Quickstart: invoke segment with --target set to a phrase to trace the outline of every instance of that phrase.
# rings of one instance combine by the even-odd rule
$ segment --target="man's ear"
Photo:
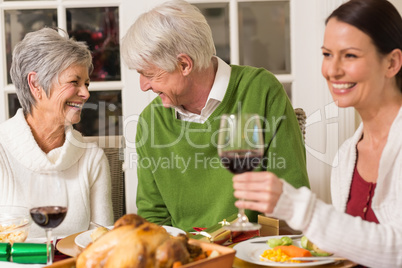
[[[28,85],[29,85],[32,96],[37,100],[42,98],[43,89],[40,87],[37,81],[37,76],[36,72],[29,72],[27,76]]]
[[[399,49],[395,49],[388,55],[389,59],[388,67],[387,71],[387,75],[389,78],[393,77],[398,74],[398,73],[402,67],[402,51]]]
[[[182,53],[177,56],[177,58],[179,71],[184,75],[182,76],[186,76],[190,74],[193,68],[193,61],[189,55]]]

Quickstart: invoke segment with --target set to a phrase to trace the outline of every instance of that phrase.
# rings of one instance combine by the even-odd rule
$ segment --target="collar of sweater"
[[[85,150],[83,139],[81,134],[70,126],[66,127],[66,139],[62,147],[53,150],[47,154],[42,151],[33,137],[31,130],[25,119],[22,109],[19,109],[14,117],[6,121],[0,125],[0,144],[4,147],[8,154],[12,155],[16,159],[25,167],[35,172],[53,172],[62,171],[68,169],[80,159]],[[55,154],[54,150],[57,150],[57,159],[53,158]]]

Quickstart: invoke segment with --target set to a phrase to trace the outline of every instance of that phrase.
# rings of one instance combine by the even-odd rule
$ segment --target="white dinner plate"
[[[86,248],[87,245],[92,242],[92,240],[90,236],[91,234],[95,229],[93,229],[84,232],[75,237],[74,241],[76,245],[82,248]],[[186,232],[178,228],[173,227],[169,226],[163,226],[161,227],[165,228],[168,233],[173,236],[176,236],[181,233],[184,234],[186,234]],[[109,226],[106,228],[112,229],[113,227],[114,226]]]
[[[299,263],[284,263],[269,261],[261,261],[260,256],[264,251],[271,248],[265,243],[252,243],[258,241],[266,241],[271,238],[280,238],[284,236],[268,236],[266,237],[260,237],[241,242],[233,247],[236,251],[236,257],[245,261],[256,264],[266,266],[272,266],[281,267],[279,266],[288,267],[295,267],[312,266],[316,266],[335,262],[333,260],[324,259],[322,260],[309,262]],[[293,245],[301,247],[300,240],[293,240]],[[290,234],[289,237],[293,237]]]

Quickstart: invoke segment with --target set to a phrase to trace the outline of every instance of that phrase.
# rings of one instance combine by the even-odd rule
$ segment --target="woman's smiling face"
[[[38,109],[54,115],[55,121],[61,124],[75,124],[81,121],[81,113],[84,103],[88,100],[89,96],[88,85],[89,87],[89,78],[88,69],[86,66],[74,65],[66,69],[59,75],[58,80],[51,87],[49,99],[44,94],[44,98],[38,104]]]
[[[365,107],[372,104],[380,98],[384,88],[385,82],[385,74],[387,67],[385,57],[379,53],[369,36],[355,27],[343,22],[339,21],[335,18],[331,18],[328,22],[326,27],[322,49],[323,54],[322,73],[327,82],[333,99],[339,107]]]

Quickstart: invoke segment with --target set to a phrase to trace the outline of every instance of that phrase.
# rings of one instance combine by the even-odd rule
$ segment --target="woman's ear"
[[[190,74],[193,68],[193,61],[189,55],[182,53],[177,56],[177,58],[179,71],[184,75],[182,76],[186,76]]]
[[[40,87],[37,81],[37,76],[36,72],[29,72],[27,78],[28,84],[30,88],[31,93],[34,97],[37,100],[42,98],[43,89]]]
[[[389,57],[387,73],[387,77],[391,78],[398,74],[398,73],[402,67],[402,50],[400,49],[395,49],[387,56]]]

